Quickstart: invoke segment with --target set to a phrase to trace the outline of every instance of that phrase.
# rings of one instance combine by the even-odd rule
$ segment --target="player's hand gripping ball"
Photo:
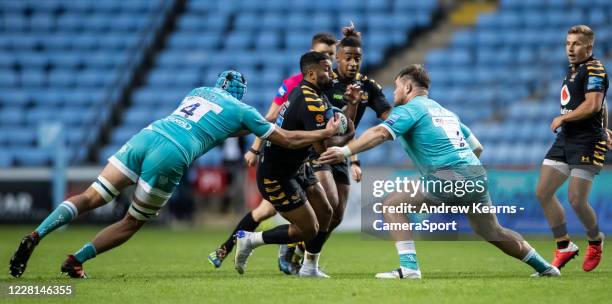
[[[348,126],[348,121],[346,117],[341,109],[334,107],[330,107],[326,112],[326,119],[327,121],[333,118],[338,119],[340,122],[338,131],[338,135],[343,135],[347,132]]]

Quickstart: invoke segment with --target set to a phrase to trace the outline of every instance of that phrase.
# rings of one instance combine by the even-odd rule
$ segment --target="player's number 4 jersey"
[[[223,90],[216,88],[201,87],[193,90],[185,97],[177,109],[170,115],[153,123],[150,129],[159,133],[175,143],[190,162],[208,151],[233,134],[245,129],[262,138],[266,138],[274,131],[274,125],[265,120],[256,109],[237,100]]]

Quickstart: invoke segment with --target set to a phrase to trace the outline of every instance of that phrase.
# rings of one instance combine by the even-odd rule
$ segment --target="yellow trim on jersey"
[[[603,66],[587,66],[587,70],[600,70],[604,71],[605,70]]]
[[[589,72],[588,76],[594,76],[605,77],[606,73],[597,73]]]
[[[277,183],[277,182],[276,180],[272,180],[265,178],[264,179],[264,184],[270,184]]]
[[[314,112],[324,112],[326,110],[326,106],[325,105],[317,106],[319,107],[312,105],[308,105],[307,107],[309,111]]]
[[[274,192],[280,189],[281,187],[281,185],[276,185],[276,186],[269,188],[266,187],[265,190],[268,194],[269,193]]]
[[[594,157],[597,159],[604,161],[605,161],[605,156],[601,155],[603,154],[594,153]]]
[[[317,97],[314,98],[308,97],[305,96],[305,101],[308,102],[323,102],[323,100],[317,96]]]
[[[284,192],[282,192],[277,196],[269,196],[271,202],[274,201],[275,201],[285,198],[286,196]]]

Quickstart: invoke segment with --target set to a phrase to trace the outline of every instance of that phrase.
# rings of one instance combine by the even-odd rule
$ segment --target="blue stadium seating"
[[[106,123],[117,97],[117,90],[121,90],[125,85],[113,86],[120,76],[131,74],[142,58],[135,55],[136,61],[130,63],[129,59],[132,53],[142,53],[146,45],[138,45],[150,26],[154,29],[160,27],[157,11],[168,11],[170,2],[158,0],[111,0],[101,1],[19,0],[21,1],[0,1],[0,133],[3,137],[0,141],[0,167],[49,165],[52,153],[39,147],[36,139],[39,123],[46,121],[61,121],[65,128],[65,139],[72,164],[83,163],[96,140],[101,124]]]
[[[177,106],[183,96],[193,87],[214,84],[218,73],[227,68],[237,68],[246,76],[249,86],[245,101],[265,113],[282,80],[298,70],[299,56],[309,49],[312,34],[324,31],[338,33],[341,28],[353,21],[364,36],[364,65],[376,66],[382,63],[386,49],[406,44],[409,33],[418,26],[430,26],[438,1],[430,0],[417,2],[397,0],[347,0],[331,1],[325,0],[263,1],[237,0],[223,3],[215,1],[187,1],[185,12],[177,19],[176,29],[168,37],[164,48],[156,58],[155,64],[142,87],[137,89],[131,97],[132,106],[124,112],[121,124],[111,137],[111,142],[99,152],[101,164],[105,161],[109,153],[123,144],[128,134],[161,116],[158,110],[162,106],[168,115]],[[205,156],[202,164],[213,164],[221,158]]]
[[[564,47],[564,41],[567,29],[574,24],[590,24],[597,36],[595,54],[609,68],[612,63],[606,56],[611,56],[612,41],[608,24],[612,21],[612,12],[608,2],[597,0],[574,1],[558,0],[541,1],[519,0],[502,0],[497,10],[480,16],[474,28],[456,32],[453,36],[449,47],[428,53],[426,61],[432,81],[431,95],[457,113],[473,130],[485,147],[483,162],[489,165],[536,165],[540,163],[555,136],[549,129],[550,122],[559,112],[559,94],[567,63]]]

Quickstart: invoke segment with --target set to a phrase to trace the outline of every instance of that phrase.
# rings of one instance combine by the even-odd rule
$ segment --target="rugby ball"
[[[348,126],[348,121],[345,115],[341,112],[336,112],[336,119],[339,119],[340,121],[338,132],[338,135],[343,135],[347,132]]]
[[[347,132],[348,126],[348,121],[342,110],[336,107],[331,106],[333,107],[328,108],[325,114],[326,118],[327,122],[328,121],[333,118],[335,114],[338,114],[336,118],[340,120],[339,132],[338,130],[338,135],[343,135]]]

